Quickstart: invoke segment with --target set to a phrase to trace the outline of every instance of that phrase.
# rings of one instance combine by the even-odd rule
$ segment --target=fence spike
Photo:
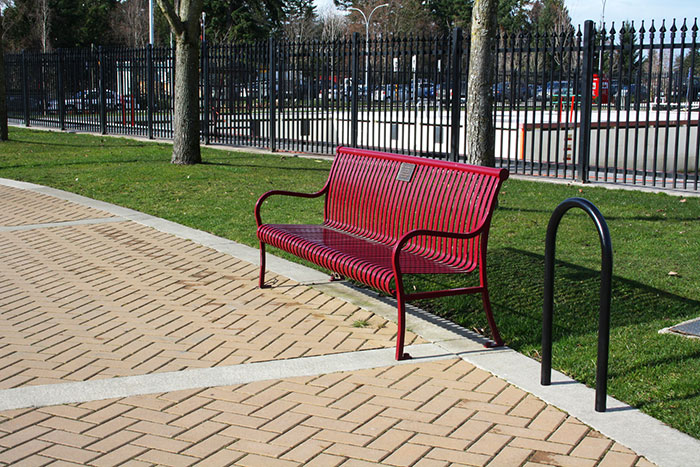
[[[662,20],[662,24],[659,30],[661,36],[662,38],[667,30],[665,26],[665,20],[666,19]]]
[[[628,31],[628,27],[629,27],[627,23],[623,22],[621,27],[619,31],[619,33],[621,37],[625,35]]]
[[[640,27],[639,32],[642,36],[643,37],[646,31],[644,24],[644,20],[643,19]]]
[[[670,29],[670,31],[674,36],[676,32],[677,32],[676,21],[677,20],[673,19],[672,25]]]
[[[653,36],[656,31],[656,29],[654,24],[654,20],[652,20],[651,25],[649,31],[651,35],[652,39],[653,37]]]
[[[685,20],[684,18],[683,23],[680,29],[681,32],[683,37],[685,37],[685,33],[686,33],[688,29],[686,23],[686,18]]]

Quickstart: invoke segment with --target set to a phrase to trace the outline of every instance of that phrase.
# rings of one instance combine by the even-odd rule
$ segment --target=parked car
[[[531,99],[535,97],[537,88],[534,84],[522,84],[516,88],[516,97],[521,100],[525,101]]]
[[[387,85],[382,85],[375,89],[372,96],[373,100],[390,103],[393,102],[403,102],[410,101],[412,97],[412,90],[410,85],[398,84],[385,84]]]
[[[553,81],[546,84],[545,88],[538,88],[537,95],[537,99],[543,101],[558,101],[560,98],[565,99],[569,98],[574,95],[573,83],[571,84],[567,81]]]
[[[321,89],[319,92],[319,99],[323,99],[325,93],[325,98],[329,100],[337,100],[339,97],[339,91],[337,86],[335,86],[325,89]]]
[[[632,100],[636,100],[638,93],[640,100],[644,101],[648,101],[649,97],[648,90],[646,86],[642,85],[638,85],[635,83],[628,85],[623,85],[620,89],[620,96],[625,97]],[[616,99],[618,97],[617,88],[613,94]]]
[[[100,100],[100,90],[92,90],[80,91],[64,100],[64,110],[67,112],[95,112],[99,110]],[[117,93],[110,90],[105,90],[105,107],[107,111],[115,110],[121,107],[122,103],[122,99]],[[54,99],[48,102],[48,110],[55,112],[59,111],[58,101]]]
[[[689,80],[687,74],[681,78],[678,74],[673,81],[671,96],[673,101],[677,102],[689,100],[695,102],[700,101],[700,77],[693,77],[691,83],[689,90]]]
[[[415,86],[418,99],[431,99],[435,98],[437,91],[437,86],[429,80],[418,80]]]
[[[358,84],[357,87],[358,93],[358,97],[362,98],[363,97],[367,96],[367,89],[366,85],[362,84]],[[346,93],[347,98],[352,98],[353,93],[353,89],[351,85],[350,87],[346,88]]]
[[[453,89],[446,85],[444,86],[438,86],[437,96],[439,96],[439,100],[445,105],[449,105],[451,102],[453,94]],[[467,83],[463,81],[460,86],[460,98],[461,104],[466,104]]]
[[[501,82],[493,84],[493,96],[496,101],[508,101],[511,97],[511,92],[510,83],[506,82]]]
[[[22,94],[8,93],[6,96],[6,105],[9,112],[19,112],[23,111],[24,107],[24,98]],[[36,111],[41,110],[42,106],[42,101],[38,98],[31,95],[27,97],[27,102],[29,106],[29,111]]]

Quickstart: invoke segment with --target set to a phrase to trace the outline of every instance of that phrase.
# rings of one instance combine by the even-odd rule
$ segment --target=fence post
[[[359,39],[359,32],[354,32],[352,38],[351,63],[351,147],[358,147],[358,101],[357,97],[358,91],[358,83]]]
[[[204,145],[210,145],[210,133],[209,129],[210,115],[210,103],[209,72],[208,45],[206,40],[202,40],[201,46],[202,62],[203,86],[203,91],[204,97],[203,101],[204,109],[203,127]]]
[[[29,99],[29,95],[27,78],[26,59],[26,52],[24,49],[21,56],[22,58],[21,66],[22,78],[22,92],[23,106],[25,126],[30,126]]]
[[[98,51],[98,64],[99,86],[99,102],[100,124],[100,131],[102,135],[107,134],[106,109],[105,78],[104,77],[103,50],[102,46],[99,46]]]
[[[451,46],[450,67],[451,72],[450,76],[452,96],[450,105],[451,119],[451,125],[450,160],[455,162],[458,161],[459,151],[460,132],[461,108],[461,66],[462,52],[461,47],[463,38],[461,28],[454,28],[452,34]]]
[[[269,55],[268,88],[268,97],[269,101],[268,105],[269,109],[269,140],[270,150],[275,153],[276,149],[276,85],[276,45],[274,40],[271,36],[269,39]]]
[[[581,84],[581,116],[578,157],[577,180],[583,183],[589,182],[589,167],[592,109],[593,63],[595,39],[594,22],[588,19],[584,24],[582,69]]]
[[[147,87],[147,113],[148,139],[154,139],[153,128],[154,93],[153,61],[153,44],[148,44],[146,49]]]
[[[59,123],[61,131],[66,129],[65,116],[65,97],[63,77],[64,72],[63,53],[63,49],[58,48],[57,52],[57,103],[59,115]]]

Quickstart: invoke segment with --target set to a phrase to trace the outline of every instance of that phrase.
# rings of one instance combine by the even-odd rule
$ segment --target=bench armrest
[[[256,223],[258,227],[262,225],[260,210],[263,203],[267,198],[273,195],[280,195],[297,197],[304,198],[316,198],[321,196],[327,193],[328,189],[328,184],[326,184],[321,190],[315,193],[307,193],[295,192],[280,190],[272,190],[267,192],[260,196],[255,206],[255,215]]]
[[[408,241],[415,237],[422,236],[427,236],[460,239],[467,239],[475,237],[481,234],[485,229],[488,223],[484,222],[477,228],[469,232],[464,233],[460,232],[453,232],[425,229],[417,229],[404,233],[393,248],[392,263],[395,273],[400,273],[400,268],[399,259],[401,251]]]

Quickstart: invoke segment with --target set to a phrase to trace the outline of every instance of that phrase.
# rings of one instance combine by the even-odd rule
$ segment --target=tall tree
[[[50,48],[50,42],[49,33],[51,29],[51,11],[49,3],[49,0],[37,0],[33,14],[33,18],[38,35],[41,42],[41,48],[42,52],[47,52]]]
[[[49,32],[49,38],[53,47],[85,47],[109,43],[111,39],[110,17],[118,0],[93,0],[89,1],[77,0],[49,0],[49,7],[51,11],[51,28]]]
[[[553,60],[557,70],[569,61],[569,54],[566,45],[571,44],[574,39],[574,28],[571,23],[571,19],[568,10],[563,0],[535,0],[529,13],[530,21],[532,29],[538,31],[548,39],[548,45],[549,51],[545,52],[546,60]]]
[[[445,34],[455,27],[460,27],[468,30],[472,18],[473,0],[426,0],[426,5],[434,19],[435,23]]]
[[[307,40],[311,38],[315,35],[316,23],[316,7],[312,0],[286,0],[283,10],[284,15],[283,28],[286,36],[292,40]]]
[[[494,130],[492,118],[493,92],[492,93],[494,68],[493,64],[497,26],[498,0],[475,0],[471,25],[471,39],[467,97],[466,134],[466,154],[467,162],[478,165],[495,166],[495,152]]]
[[[346,10],[350,7],[353,6],[354,2],[353,0],[333,0],[333,4],[341,10]]]
[[[344,15],[340,14],[331,8],[327,8],[320,12],[319,18],[321,29],[321,39],[324,41],[333,41],[338,40],[345,36],[347,29],[347,19]]]
[[[675,61],[674,72],[679,73],[682,71],[685,76],[692,68],[691,75],[700,76],[700,50],[695,50],[694,52],[690,51],[686,51],[686,54],[683,56],[678,56]]]
[[[531,2],[530,0],[500,0],[498,6],[498,25],[501,30],[511,33],[518,33],[528,29],[528,12]]]
[[[418,32],[426,34],[433,32],[438,29],[432,16],[421,0],[388,0],[389,7],[385,9],[377,11],[372,19],[380,23],[384,34],[394,33],[403,34],[414,34]]]
[[[4,21],[4,45],[6,51],[15,52],[24,49],[38,49],[45,50],[49,48],[51,40],[48,36],[50,25],[50,9],[46,7],[44,18],[41,18],[40,4],[48,6],[48,0],[17,0],[0,2],[0,8],[2,8]]]
[[[568,9],[565,4],[564,0],[534,0],[528,14],[531,24],[541,31],[551,32],[559,34],[569,32],[573,29]]]
[[[175,164],[195,164],[201,162],[199,108],[199,53],[200,19],[202,11],[202,0],[180,0],[177,11],[171,0],[157,0],[159,7],[166,18],[169,24],[176,41],[175,64],[175,78],[173,123],[174,141],[171,162]]]
[[[148,15],[144,14],[147,9],[148,5],[146,0],[127,0],[118,4],[111,17],[112,28],[116,39],[120,42],[130,47],[143,47],[148,43],[149,33]]]
[[[613,65],[615,74],[619,73],[623,78],[623,82],[627,83],[630,79],[627,77],[632,76],[631,80],[634,81],[634,73],[638,70],[642,63],[641,56],[641,51],[637,45],[637,33],[632,23],[624,21],[619,32],[619,36],[620,50]]]
[[[265,39],[279,30],[281,25],[283,0],[207,0],[203,7],[207,17],[207,37],[218,42],[250,42]]]

